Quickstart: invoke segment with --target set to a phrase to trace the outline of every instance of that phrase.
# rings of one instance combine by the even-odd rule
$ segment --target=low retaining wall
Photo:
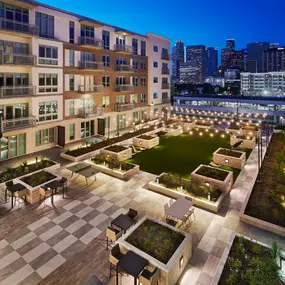
[[[183,131],[184,133],[188,133],[190,131],[194,128],[196,127],[196,122],[194,121],[192,122],[180,122],[181,127],[182,125]]]
[[[106,149],[102,149],[101,152],[102,154],[106,154],[113,158],[117,159],[121,161],[123,161],[131,158],[132,156],[132,149],[130,148],[128,148],[119,152],[115,152],[108,150],[105,148]]]
[[[196,124],[196,128],[207,129],[213,129],[214,128],[214,124],[210,125],[205,126],[207,125],[199,125],[197,122]]]
[[[246,160],[246,153],[241,151],[233,151],[241,154],[241,157],[235,157],[217,153],[223,148],[220,148],[213,153],[213,162],[216,164],[228,166],[238,169],[242,169],[244,167]]]
[[[256,145],[256,138],[254,137],[251,138],[253,139],[244,139],[238,138],[235,136],[231,136],[230,141],[230,145],[232,146],[234,145],[241,140],[243,141],[241,145],[238,146],[241,148],[254,149]]]
[[[177,128],[179,129],[167,129],[167,135],[172,136],[178,136],[182,134],[183,132],[182,128]]]
[[[189,197],[191,198],[194,205],[213,212],[217,213],[222,205],[222,203],[227,195],[227,193],[225,192],[221,194],[221,195],[216,202],[212,202],[194,197],[190,195],[185,194],[166,187],[160,184],[156,183],[155,179],[154,181],[150,181],[148,184],[148,189],[152,190],[153,191],[164,195],[175,199]]]
[[[242,135],[243,133],[242,126],[240,129],[236,129],[226,128],[225,131],[231,133],[238,135]]]
[[[224,170],[220,170],[223,171],[228,172],[228,174],[224,181],[219,180],[204,176],[200,175],[196,173],[201,167],[205,166],[207,167],[216,169],[216,168],[206,165],[201,165],[195,169],[192,173],[191,175],[192,179],[192,181],[196,182],[200,185],[203,186],[207,184],[205,183],[209,183],[210,190],[211,189],[219,189],[223,192],[228,192],[231,190],[233,183],[233,173],[229,171]]]
[[[140,138],[138,137],[133,138],[133,144],[136,146],[138,146],[143,148],[150,149],[158,145],[159,145],[159,137],[157,136],[149,140]]]

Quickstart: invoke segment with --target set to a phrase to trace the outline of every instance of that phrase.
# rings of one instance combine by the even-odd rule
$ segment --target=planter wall
[[[117,159],[121,161],[123,161],[131,158],[132,156],[132,149],[130,148],[128,148],[120,152],[114,152],[106,149],[102,149],[101,152],[102,154],[106,154],[113,158]]]
[[[191,174],[192,180],[202,186],[203,186],[207,183],[211,184],[209,185],[210,189],[219,189],[223,192],[224,192],[228,193],[231,189],[233,184],[233,173],[230,171],[228,171],[222,170],[229,173],[228,174],[224,181],[219,180],[204,176],[200,175],[196,173],[201,167],[207,165],[200,165],[199,167],[194,170]],[[208,166],[206,167],[213,168],[215,167],[213,167]]]
[[[143,148],[150,149],[154,147],[155,146],[159,145],[159,137],[157,136],[155,137],[154,137],[150,140],[143,139],[138,137],[134,138],[133,139],[133,144],[136,146],[142,147]]]
[[[247,129],[243,128],[243,135],[245,136],[249,136],[257,138],[260,137],[261,131],[262,130],[255,130]]]
[[[254,149],[256,145],[256,138],[254,137],[251,138],[253,139],[242,139],[238,138],[235,136],[231,136],[230,141],[230,145],[232,146],[234,145],[241,140],[243,140],[243,143],[240,145],[238,146],[241,148]]]
[[[114,170],[107,167],[103,165],[99,165],[94,163],[90,163],[94,166],[94,168],[106,174],[120,179],[124,179],[128,178],[132,176],[139,171],[139,165],[135,165],[135,167],[134,168],[129,170],[125,172],[120,171],[118,170]]]
[[[153,191],[164,195],[175,199],[189,197],[191,198],[194,205],[213,212],[217,213],[222,205],[222,203],[227,195],[228,194],[223,192],[219,198],[216,202],[210,202],[206,200],[200,199],[187,194],[182,193],[166,187],[160,184],[156,183],[156,181],[155,180],[148,182],[148,189],[152,190]]]
[[[213,129],[214,128],[214,124],[210,125],[199,125],[199,123],[196,123],[196,128],[207,129]]]
[[[240,129],[236,129],[226,128],[225,131],[231,133],[238,135],[242,135],[243,133],[243,131],[242,126]]]
[[[192,122],[181,122],[180,125],[182,126],[184,134],[185,133],[187,133],[192,130],[192,129],[196,127],[196,122],[194,121]]]
[[[182,128],[174,129],[170,129],[172,128],[168,129],[167,130],[167,135],[172,136],[178,136],[182,134],[183,132]]]
[[[223,148],[220,148],[214,152],[213,155],[213,162],[216,164],[228,166],[239,169],[241,169],[244,167],[246,160],[246,154],[245,152],[237,151],[233,151],[241,154],[241,156],[240,158],[226,155],[217,153]]]

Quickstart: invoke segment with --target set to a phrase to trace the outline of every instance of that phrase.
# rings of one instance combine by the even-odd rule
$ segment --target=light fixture
[[[211,183],[207,182],[204,184],[208,187],[210,187],[210,184]]]
[[[184,259],[182,255],[179,262],[180,268],[182,268],[184,261]]]
[[[227,159],[225,159],[225,163],[229,163],[229,160]]]

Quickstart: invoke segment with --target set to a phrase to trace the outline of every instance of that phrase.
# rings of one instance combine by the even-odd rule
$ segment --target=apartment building
[[[170,110],[169,69],[169,58],[170,40],[153,34],[142,35],[31,0],[17,0],[11,5],[9,0],[2,0],[0,4],[0,114],[2,121],[0,132],[0,161],[21,155],[32,153],[59,145],[64,146],[68,143],[84,139],[97,134],[105,135],[118,130],[127,128],[137,123],[158,117]],[[158,79],[160,84],[153,84]]]

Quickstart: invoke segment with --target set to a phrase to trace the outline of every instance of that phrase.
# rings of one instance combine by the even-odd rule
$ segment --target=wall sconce
[[[184,261],[184,259],[182,255],[179,261],[180,268],[182,268]]]
[[[225,163],[229,163],[229,160],[227,159],[225,159]]]
[[[207,182],[204,184],[208,187],[210,187],[210,184],[211,183]]]
[[[142,143],[140,140],[139,142],[140,146]]]

